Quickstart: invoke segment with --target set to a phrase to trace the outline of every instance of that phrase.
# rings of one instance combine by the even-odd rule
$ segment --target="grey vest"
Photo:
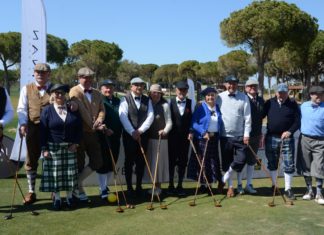
[[[164,100],[160,100],[157,104],[153,105],[154,115],[154,120],[148,131],[149,138],[154,139],[159,139],[158,131],[164,129],[166,125],[165,117],[164,114],[164,110],[162,105],[167,102]],[[163,136],[162,139],[167,139],[167,136]]]
[[[136,130],[143,124],[147,117],[148,109],[149,98],[147,96],[143,95],[141,97],[141,104],[139,109],[137,109],[136,105],[130,93],[125,96],[125,98],[128,104],[128,117],[134,129]]]

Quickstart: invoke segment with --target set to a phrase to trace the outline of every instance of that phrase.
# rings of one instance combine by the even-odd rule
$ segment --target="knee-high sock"
[[[72,191],[66,191],[66,198],[67,198],[71,199],[72,197]]]
[[[79,192],[82,193],[84,192],[83,185],[83,181],[94,171],[88,166],[86,167],[85,167],[79,175],[78,178],[78,182]]]
[[[237,172],[237,183],[238,185],[242,185],[242,172]]]
[[[26,173],[27,177],[28,187],[29,193],[34,193],[35,191],[35,186],[37,174],[36,171],[27,171]]]
[[[277,172],[275,169],[274,171],[270,171],[271,181],[272,179],[272,185],[276,185]]]
[[[111,172],[108,172],[107,175],[107,187],[109,192],[109,190],[108,185],[111,178],[115,176],[112,175],[115,173]],[[116,177],[117,177],[117,176],[116,175]],[[116,178],[116,180],[117,180],[117,179]],[[118,184],[118,181],[117,182]]]
[[[292,174],[284,173],[285,183],[285,191],[289,189],[291,189],[291,187],[293,176]]]
[[[246,185],[252,185],[252,179],[254,171],[254,165],[247,165],[247,170],[246,168],[247,174],[247,181]]]
[[[316,178],[316,185],[317,195],[321,195],[322,193],[322,188],[323,180],[318,178]]]
[[[107,178],[108,174],[107,173],[105,174],[101,174],[97,173],[98,181],[101,193],[103,190],[106,190],[107,184]]]
[[[229,181],[228,183],[230,184],[230,182],[229,179],[230,180],[232,176],[233,170],[230,166],[228,170],[224,175],[223,180],[224,184],[225,183],[228,181]]]
[[[308,191],[312,191],[312,177],[310,176],[304,176],[304,178]]]
[[[55,201],[56,200],[61,200],[60,193],[61,192],[54,192]]]

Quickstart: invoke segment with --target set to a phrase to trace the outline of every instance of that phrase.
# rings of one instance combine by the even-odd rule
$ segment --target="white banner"
[[[188,86],[189,84],[188,94],[188,98],[192,100],[192,104],[191,106],[192,112],[194,111],[196,104],[195,92],[195,88],[193,80],[188,78],[187,80]]]
[[[46,18],[45,9],[44,5],[43,0],[22,0],[22,29],[21,36],[22,34],[21,49],[21,66],[20,89],[27,84],[34,81],[33,74],[33,68],[36,63],[46,63],[46,37],[47,33],[46,26]],[[17,127],[17,130],[14,144],[10,158],[14,160],[18,160],[19,149],[20,139],[19,133]],[[24,140],[22,149],[21,160],[24,161],[26,154],[26,145]]]

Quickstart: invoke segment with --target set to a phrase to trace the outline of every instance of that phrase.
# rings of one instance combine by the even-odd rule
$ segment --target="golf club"
[[[114,159],[114,156],[111,149],[111,145],[109,140],[107,136],[105,135],[106,142],[108,146],[111,160],[112,162],[114,175],[114,179],[115,181],[117,180],[120,187],[121,187],[122,193],[126,206],[127,209],[134,209],[135,207],[134,205],[128,204],[125,193],[124,192],[122,184],[118,174],[117,173],[116,167],[116,163]],[[116,181],[115,183],[115,188],[116,186]],[[117,195],[118,199],[120,198]],[[116,190],[117,192],[117,187]],[[119,210],[118,212],[120,212]],[[120,206],[119,207],[120,209]]]
[[[214,195],[210,186],[210,184],[208,180],[206,175],[205,170],[203,172],[203,176],[206,182],[210,193],[213,199],[215,207],[222,207],[222,206],[219,200],[216,200],[214,197]],[[202,166],[202,165],[199,157],[193,142],[190,138],[189,140],[191,145],[197,160],[200,166],[201,168]]]
[[[209,139],[207,139],[205,145],[205,147],[202,160],[198,179],[195,192],[194,199],[193,201],[189,202],[189,206],[196,206],[196,203],[195,202],[197,198],[198,189],[199,187],[200,181],[204,167],[205,158],[207,150]]]
[[[149,164],[147,160],[147,158],[142,145],[140,140],[138,141],[142,154],[143,157],[148,171],[152,184],[153,184],[153,178],[152,173],[150,169]],[[167,205],[163,205],[160,198],[158,194],[156,195],[160,204],[160,208],[163,209],[167,209]]]

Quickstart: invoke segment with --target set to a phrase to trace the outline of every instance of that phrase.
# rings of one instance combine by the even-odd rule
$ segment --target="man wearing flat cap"
[[[148,139],[148,130],[154,120],[154,116],[152,104],[148,97],[143,94],[145,83],[141,78],[135,77],[130,82],[131,86],[131,90],[121,101],[119,109],[119,117],[124,129],[122,136],[123,136],[123,142],[125,153],[125,175],[127,186],[127,192],[133,196],[134,192],[132,185],[132,176],[134,163],[136,166],[135,170],[136,176],[136,196],[142,196],[142,180],[144,172],[145,163],[140,146],[142,146],[145,153],[147,149]]]
[[[108,196],[109,190],[107,186],[107,182],[111,176],[114,169],[113,163],[110,157],[113,157],[116,164],[119,155],[121,132],[122,134],[122,126],[119,117],[119,112],[120,99],[114,95],[115,87],[115,81],[107,79],[100,83],[100,90],[103,97],[103,102],[105,109],[105,118],[103,122],[105,126],[105,130],[98,133],[100,141],[101,149],[102,154],[103,166],[96,171],[97,173],[99,185],[101,193],[101,198],[105,200]],[[113,156],[110,156],[110,153],[112,153]],[[109,147],[111,151],[109,151]]]
[[[293,174],[295,171],[295,162],[294,157],[295,141],[293,135],[300,127],[300,111],[297,103],[289,98],[288,91],[288,86],[284,83],[277,84],[276,92],[276,96],[266,101],[264,107],[264,112],[263,117],[267,117],[267,133],[265,139],[265,151],[268,162],[268,169],[269,169],[272,181],[272,187],[273,193],[276,193],[277,187],[277,171],[279,158],[282,156],[282,161],[284,165],[285,191],[285,196],[290,200],[294,200],[296,199],[292,190],[292,184]]]
[[[41,155],[40,136],[40,115],[43,108],[49,104],[49,95],[47,91],[51,84],[49,79],[51,70],[49,65],[45,63],[39,63],[34,66],[34,75],[35,81],[24,86],[21,90],[17,108],[20,135],[26,137],[27,153],[25,164],[28,186],[28,193],[25,197],[24,203],[29,204],[34,203],[36,200],[35,186],[37,173],[38,161]]]
[[[258,81],[252,79],[246,80],[245,88],[245,92],[249,99],[251,110],[251,119],[252,121],[250,135],[249,144],[255,153],[257,153],[259,148],[260,143],[262,136],[262,121],[263,117],[262,116],[263,112],[264,100],[262,97],[258,96],[258,85],[259,85]],[[252,194],[256,194],[257,192],[253,187],[252,181],[254,169],[254,165],[255,165],[257,161],[255,157],[249,148],[246,151],[247,164],[246,169],[246,186],[244,190],[241,184],[242,180],[242,174],[241,172],[237,174],[238,182],[240,182],[238,188],[239,189],[238,193],[240,194],[247,193]]]
[[[184,196],[185,192],[182,185],[188,161],[189,142],[188,137],[192,118],[191,99],[186,97],[188,92],[189,86],[187,81],[180,81],[176,83],[176,97],[170,100],[170,105],[171,117],[173,125],[171,130],[169,133],[168,143],[169,145],[169,183],[168,194],[176,194],[179,196]],[[178,181],[177,188],[175,188],[174,183],[174,176],[176,165],[178,172]]]
[[[324,205],[324,200],[322,190],[324,175],[324,88],[319,86],[314,86],[309,89],[310,100],[302,104],[300,108],[301,110],[301,133],[299,138],[297,160],[297,172],[304,177],[307,189],[306,193],[303,197],[303,200],[311,200],[315,198],[315,202],[321,205]],[[314,177],[316,181],[316,197],[312,188],[312,177]]]
[[[220,138],[222,158],[222,167],[225,172],[223,179],[223,183],[228,182],[228,186],[227,197],[234,197],[233,183],[231,178],[234,171],[240,173],[242,170],[246,162],[246,154],[247,146],[249,143],[249,139],[251,128],[251,116],[250,103],[248,98],[244,93],[237,90],[239,80],[233,76],[229,76],[225,78],[225,86],[227,90],[219,94],[218,98],[216,102],[220,108],[222,115],[224,124],[222,129]],[[242,182],[238,182],[238,186],[237,190],[239,194],[242,190]]]
[[[72,101],[75,101],[78,105],[83,123],[83,138],[77,151],[78,169],[79,170],[78,183],[79,188],[73,194],[81,201],[89,201],[82,184],[84,180],[94,171],[98,169],[102,166],[102,155],[97,131],[101,131],[104,127],[103,123],[105,116],[105,112],[101,94],[98,90],[92,88],[92,80],[95,73],[88,67],[79,68],[77,75],[79,82],[79,84],[71,88],[69,95],[70,95]],[[85,153],[87,153],[89,160],[89,164],[85,167]]]

